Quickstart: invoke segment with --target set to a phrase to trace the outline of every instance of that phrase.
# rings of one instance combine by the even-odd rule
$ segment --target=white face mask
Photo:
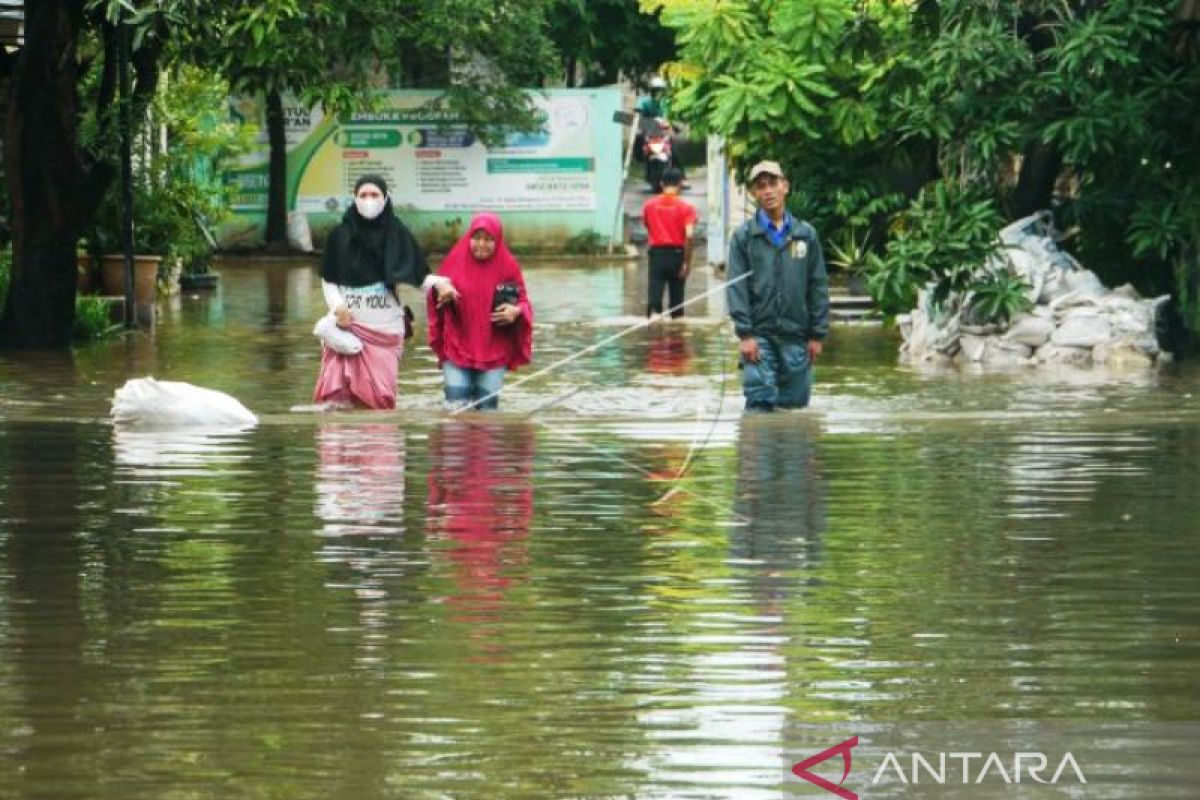
[[[355,198],[355,203],[358,213],[367,220],[373,219],[380,215],[387,201],[381,198]]]

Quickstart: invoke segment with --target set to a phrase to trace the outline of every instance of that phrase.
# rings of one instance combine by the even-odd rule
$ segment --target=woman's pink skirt
[[[395,389],[399,360],[402,352],[403,340],[402,336],[381,332],[352,322],[350,329],[363,343],[363,351],[354,355],[343,355],[323,346],[321,365],[312,400],[317,403],[329,402],[378,409],[391,409],[395,407]]]

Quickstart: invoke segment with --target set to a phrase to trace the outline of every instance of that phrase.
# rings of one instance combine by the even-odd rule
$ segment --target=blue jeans
[[[460,407],[472,404],[474,409],[491,410],[498,408],[499,395],[507,369],[503,367],[486,370],[463,368],[448,361],[442,364],[445,400],[447,407]],[[491,396],[486,400],[482,399]]]
[[[742,358],[740,366],[747,411],[772,411],[776,408],[803,408],[809,404],[813,378],[806,342],[786,341],[756,336],[761,360],[754,364]]]

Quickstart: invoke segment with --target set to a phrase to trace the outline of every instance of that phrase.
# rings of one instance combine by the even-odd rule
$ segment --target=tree
[[[554,0],[547,14],[550,36],[558,47],[563,79],[568,87],[601,85],[615,83],[622,75],[635,78],[657,69],[662,64],[675,58],[676,50],[675,38],[671,30],[662,24],[657,13],[642,13],[636,0]]]
[[[13,346],[67,346],[72,332],[76,278],[76,242],[115,177],[115,163],[80,139],[83,117],[90,115],[95,125],[94,143],[116,141],[117,61],[120,31],[113,13],[80,0],[40,0],[25,6],[25,45],[15,54],[0,54],[0,78],[5,90],[4,145],[5,174],[10,203],[13,261],[10,286],[0,323],[0,342]],[[137,17],[139,40],[131,60],[133,110],[144,110],[153,95],[163,46],[164,14],[152,10]],[[85,97],[80,92],[83,74],[93,68],[98,77],[93,93]]]
[[[76,276],[75,244],[92,219],[116,172],[118,43],[124,29],[132,40],[132,117],[139,120],[155,92],[159,71],[168,63],[190,63],[221,70],[236,88],[264,92],[271,110],[272,168],[271,241],[282,241],[286,219],[282,193],[285,168],[280,93],[290,90],[333,111],[368,102],[380,75],[400,73],[410,52],[437,53],[449,64],[446,99],[486,140],[505,125],[533,125],[534,115],[519,84],[547,71],[553,49],[544,33],[544,0],[499,3],[486,0],[266,0],[254,3],[226,0],[42,0],[26,4],[25,46],[14,55],[0,52],[0,79],[6,93],[4,128],[5,179],[12,210],[13,262],[11,283],[0,324],[0,345],[66,347],[72,330]]]
[[[446,101],[478,128],[533,125],[532,107],[518,87],[548,65],[552,48],[543,33],[542,9],[545,1],[497,3],[480,0],[369,0],[305,3],[295,0],[267,0],[250,4],[234,0],[213,0],[180,39],[183,56],[199,64],[208,61],[229,79],[234,91],[264,97],[269,150],[266,244],[270,248],[286,248],[286,146],[283,95],[291,92],[307,105],[319,104],[333,114],[370,104],[372,93],[388,80],[403,83],[406,67],[445,79]],[[225,41],[238,41],[242,46],[220,46],[212,37],[217,30]]]
[[[1072,245],[1086,262],[1113,283],[1133,279],[1144,291],[1157,292],[1197,285],[1200,206],[1200,63],[1180,32],[1196,10],[1190,1],[997,0],[985,4],[966,0],[802,0],[761,4],[732,0],[643,0],[643,7],[662,10],[662,19],[680,35],[682,88],[673,108],[700,129],[725,135],[732,160],[743,166],[763,156],[779,157],[791,169],[794,203],[833,237],[868,226],[879,251],[922,207],[905,205],[939,183],[949,192],[986,200],[1007,220],[1053,205],[1063,227],[1079,230]],[[1200,297],[1192,301],[1193,330],[1200,330]],[[946,206],[977,209],[976,203],[951,201]],[[882,263],[900,268],[899,256]]]

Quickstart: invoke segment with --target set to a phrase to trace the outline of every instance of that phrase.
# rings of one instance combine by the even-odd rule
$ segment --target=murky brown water
[[[1143,380],[924,373],[895,365],[893,341],[881,330],[836,329],[811,412],[738,420],[741,403],[728,335],[710,321],[633,334],[505,395],[503,414],[449,419],[439,411],[439,374],[420,344],[402,366],[403,401],[396,413],[319,415],[291,410],[308,402],[319,356],[310,331],[321,300],[308,267],[227,268],[218,295],[172,300],[154,337],[135,335],[55,356],[0,354],[0,798],[778,798],[799,791],[786,766],[802,755],[798,726],[831,720],[1200,720],[1200,370],[1183,366]],[[620,267],[529,268],[539,368],[619,331],[642,308],[638,272]],[[264,418],[254,431],[225,435],[116,432],[105,420],[112,391],[127,378],[150,374],[231,392]]]

